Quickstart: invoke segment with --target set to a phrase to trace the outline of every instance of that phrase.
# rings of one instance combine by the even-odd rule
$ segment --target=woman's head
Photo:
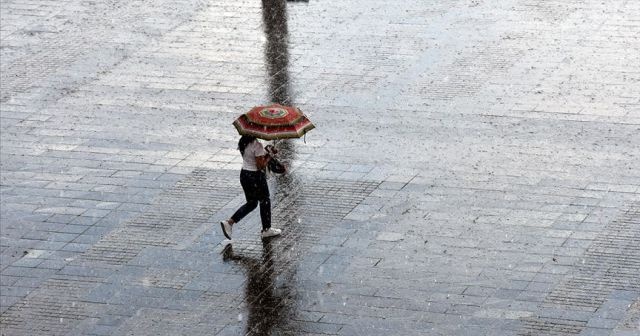
[[[242,135],[238,143],[238,148],[242,155],[244,155],[244,151],[247,145],[256,140],[256,138],[252,136],[246,135]]]

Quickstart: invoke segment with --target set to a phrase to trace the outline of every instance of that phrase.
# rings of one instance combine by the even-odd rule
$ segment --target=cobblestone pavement
[[[0,326],[2,335],[636,335],[640,334],[640,2],[633,0],[492,0],[388,1],[176,0],[3,0],[0,4],[1,161]],[[238,178],[240,162],[232,120],[250,107],[272,101],[298,105],[318,127],[305,138],[278,143],[292,173],[270,178],[275,226],[285,229],[282,237],[261,242],[255,213],[234,228],[234,243],[225,245],[217,223],[228,216],[244,201]]]

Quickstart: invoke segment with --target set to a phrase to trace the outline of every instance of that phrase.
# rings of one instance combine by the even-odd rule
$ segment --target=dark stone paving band
[[[571,275],[548,295],[545,300],[539,317],[524,319],[524,331],[519,335],[577,335],[587,326],[590,317],[600,309],[614,291],[630,292],[637,299],[640,295],[640,204],[633,204],[619,217],[607,225],[602,233],[598,235],[586,252],[578,265],[575,274]],[[564,319],[553,318],[552,314],[558,314],[558,309],[576,317]],[[550,312],[545,312],[545,308],[549,308]],[[573,315],[571,311],[579,311]]]
[[[84,273],[103,272],[107,275],[134,258],[146,247],[174,247],[186,239],[190,238],[194,231],[206,222],[217,211],[239,194],[236,172],[221,170],[196,170],[155,199],[149,210],[110,233],[73,261],[25,298],[9,308],[0,318],[0,326],[9,334],[14,330],[28,331],[30,335],[64,335],[78,322],[85,319],[88,315],[87,305],[97,305],[87,301],[85,296],[95,287],[105,281],[104,276],[88,276]],[[70,278],[67,273],[79,273]]]

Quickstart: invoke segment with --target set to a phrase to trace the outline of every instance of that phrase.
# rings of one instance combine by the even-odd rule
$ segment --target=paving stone
[[[43,259],[35,258],[23,258],[19,260],[13,263],[12,262],[12,266],[21,267],[36,267],[43,262]]]
[[[593,318],[588,321],[587,327],[610,330],[615,328],[618,324],[619,320],[614,319],[598,318]]]
[[[66,266],[67,262],[64,260],[44,259],[38,266],[41,268],[48,269],[52,269],[59,270]]]

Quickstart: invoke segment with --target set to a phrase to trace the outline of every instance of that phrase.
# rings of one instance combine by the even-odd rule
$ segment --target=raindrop
[[[238,321],[242,321],[243,320],[243,316],[240,312],[240,314],[238,314]]]

